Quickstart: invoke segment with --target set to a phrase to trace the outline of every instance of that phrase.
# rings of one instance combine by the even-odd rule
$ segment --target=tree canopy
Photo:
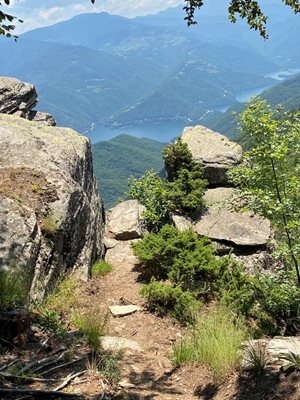
[[[230,0],[228,6],[229,20],[234,23],[237,21],[237,16],[242,19],[246,19],[247,23],[251,29],[258,30],[260,35],[266,40],[268,37],[266,27],[268,17],[262,11],[258,1],[254,0]],[[3,35],[7,37],[16,37],[11,33],[14,31],[15,27],[14,23],[18,21],[23,22],[15,16],[8,14],[0,9],[0,36]],[[186,14],[185,18],[188,26],[196,24],[195,14],[196,10],[202,8],[204,5],[204,0],[185,0],[185,4],[183,8]],[[282,0],[283,3],[291,8],[296,13],[300,13],[300,0]],[[10,6],[11,0],[0,0],[0,7],[4,5]],[[90,0],[93,5],[96,0]]]

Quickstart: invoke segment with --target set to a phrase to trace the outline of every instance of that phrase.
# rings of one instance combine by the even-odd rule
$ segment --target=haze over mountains
[[[283,70],[300,67],[300,56],[298,38],[299,24],[287,7],[276,6],[268,2],[264,10],[270,17],[269,29],[271,38],[267,44],[254,32],[250,31],[244,23],[230,24],[222,7],[206,6],[198,16],[199,24],[195,27],[187,28],[183,19],[182,7],[172,8],[158,14],[132,19],[106,14],[81,14],[69,20],[49,27],[37,29],[22,35],[17,43],[5,40],[0,40],[0,52],[8,56],[1,58],[0,75],[9,75],[36,84],[41,102],[39,108],[52,113],[60,125],[68,125],[82,132],[93,126],[127,126],[142,121],[153,121],[183,119],[188,124],[200,123],[213,110],[221,110],[235,103],[237,95],[252,89],[270,86],[277,82],[268,75]]]

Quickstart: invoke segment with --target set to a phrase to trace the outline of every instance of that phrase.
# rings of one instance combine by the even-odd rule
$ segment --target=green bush
[[[169,202],[170,209],[174,212],[178,212],[182,214],[190,216],[192,218],[196,218],[204,205],[203,197],[207,184],[206,180],[203,179],[203,174],[201,168],[196,168],[191,171],[183,169],[178,172],[178,177],[174,181],[166,183],[166,197]]]
[[[297,284],[294,276],[285,272],[279,272],[274,277],[259,275],[250,276],[244,272],[242,267],[234,262],[233,268],[226,268],[222,272],[217,283],[218,290],[217,297],[224,304],[231,308],[236,314],[245,316],[249,324],[252,328],[254,336],[258,337],[262,335],[294,335],[300,332],[300,289]]]
[[[234,320],[230,311],[224,308],[215,308],[206,312],[197,322],[190,335],[181,339],[174,346],[172,357],[173,363],[177,366],[186,363],[196,363],[205,365],[210,368],[215,379],[219,381],[223,379],[235,369],[239,366],[241,356],[240,353],[240,346],[247,336],[247,330],[243,322]]]
[[[203,170],[202,166],[195,162],[189,149],[186,143],[183,143],[181,139],[178,139],[174,144],[170,144],[163,150],[164,158],[167,174],[166,195],[169,202],[170,210],[195,218],[204,205],[203,196],[208,182],[203,178]]]
[[[101,260],[102,261],[98,261],[92,265],[92,276],[103,276],[111,272],[112,271],[112,267],[108,262]]]
[[[137,200],[146,207],[146,209],[143,214],[143,219],[147,229],[151,231],[158,231],[163,225],[169,221],[169,214],[170,210],[166,194],[165,182],[160,178],[158,174],[151,170],[150,170],[139,179],[132,177],[129,180],[129,191],[125,194],[129,197]]]
[[[149,275],[163,279],[169,278],[172,283],[181,285],[184,290],[195,290],[199,292],[203,290],[207,293],[218,276],[219,271],[225,261],[215,257],[213,248],[209,243],[207,239],[199,239],[196,233],[189,229],[181,232],[176,228],[166,224],[158,233],[149,233],[140,241],[133,244],[134,253],[144,265],[145,275]]]
[[[168,315],[177,318],[182,323],[193,323],[198,313],[202,306],[201,302],[196,300],[195,295],[191,292],[185,291],[179,286],[173,286],[159,282],[153,279],[149,284],[144,286],[141,291],[142,296],[144,297],[150,310],[156,312],[161,315]]]
[[[178,138],[175,143],[171,143],[164,148],[162,152],[166,170],[167,174],[167,178],[169,182],[172,182],[178,178],[178,174],[180,170],[187,170],[191,171],[195,166],[192,155],[186,143],[183,142],[181,138]]]
[[[15,268],[12,268],[8,271],[0,271],[0,310],[5,310],[12,309],[18,307],[22,307],[26,305],[28,296],[29,289],[28,284],[24,279],[24,273],[21,275],[21,271]]]

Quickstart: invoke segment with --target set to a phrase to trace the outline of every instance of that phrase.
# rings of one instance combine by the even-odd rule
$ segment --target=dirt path
[[[164,400],[177,399],[183,399],[187,400],[199,398],[194,396],[195,387],[184,387],[173,368],[170,359],[173,342],[180,336],[180,327],[174,323],[171,319],[158,317],[145,310],[143,300],[139,293],[142,285],[138,282],[139,274],[136,269],[136,265],[134,257],[121,256],[110,260],[113,265],[113,271],[99,282],[99,303],[107,306],[127,302],[140,306],[143,310],[127,316],[110,318],[110,335],[122,337],[139,342],[142,352],[126,351],[123,363],[122,376],[121,380],[127,388],[123,389],[119,399],[160,399]]]

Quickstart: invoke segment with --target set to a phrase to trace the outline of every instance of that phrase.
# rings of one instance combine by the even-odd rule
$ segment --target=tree
[[[251,207],[271,220],[275,229],[276,237],[280,245],[280,253],[288,263],[294,265],[298,280],[300,286],[299,260],[300,256],[300,138],[300,112],[293,114],[284,111],[280,108],[274,110],[265,100],[255,98],[249,104],[247,108],[241,115],[240,128],[243,134],[251,138],[252,147],[244,156],[244,163],[233,170],[230,174],[232,180],[248,196]]]
[[[229,20],[234,23],[237,21],[237,16],[243,19],[246,19],[250,29],[258,30],[261,36],[266,39],[268,38],[266,30],[266,25],[268,17],[263,13],[257,0],[230,0],[228,8]],[[183,8],[186,13],[185,19],[188,25],[196,24],[195,15],[196,10],[202,8],[204,4],[204,0],[185,0],[185,5]],[[20,21],[18,18],[9,14],[5,13],[0,10],[0,36],[4,35],[8,37],[12,36],[11,32],[13,31],[15,27],[13,23],[15,21]],[[291,8],[296,13],[300,13],[300,4],[299,0],[282,0],[283,3]],[[9,6],[12,0],[4,0],[0,2],[0,7],[4,4]],[[96,0],[89,0],[94,4]]]

